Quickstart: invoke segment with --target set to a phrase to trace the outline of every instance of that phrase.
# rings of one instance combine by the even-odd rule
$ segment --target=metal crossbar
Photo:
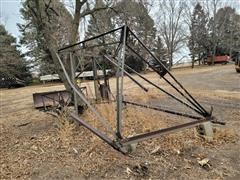
[[[72,117],[104,141],[122,153],[126,153],[126,146],[130,144],[157,137],[157,136],[174,132],[187,128],[194,127],[200,124],[209,121],[217,122],[212,118],[212,111],[208,112],[204,107],[200,105],[197,101],[171,73],[164,65],[134,33],[128,26],[123,26],[113,30],[71,45],[62,48],[56,53],[60,64],[68,82],[74,93],[79,96],[82,101],[84,101],[90,109],[97,117],[106,129],[114,135],[114,138],[110,138],[107,134],[94,127],[88,123],[75,112],[71,114]],[[116,115],[116,127],[112,128],[104,117],[97,111],[80,91],[75,87],[74,80],[70,78],[58,53],[67,53],[67,51],[73,53],[79,49],[76,48],[80,45],[80,49],[90,49],[94,47],[102,46],[106,48],[114,44],[118,44],[113,55],[106,53],[98,55],[105,61],[109,62],[116,67]],[[146,133],[127,138],[122,137],[122,119],[123,104],[128,105],[136,106],[140,108],[146,108],[192,119],[193,121],[175,126]],[[190,114],[170,110],[166,108],[147,105],[123,99],[124,83],[123,84],[124,74],[128,77],[145,92],[149,92],[147,88],[126,71],[129,70],[133,73],[158,90],[164,93],[173,99],[182,104],[196,113],[201,116],[201,117]],[[185,99],[185,101],[164,89],[136,71],[124,63],[127,49],[134,53],[137,57],[151,68],[162,77],[162,79],[174,89],[178,95]],[[161,72],[135,50],[129,42],[130,38],[131,38],[138,42],[146,53],[152,57],[169,76],[174,81],[172,82]],[[91,46],[87,46],[84,44],[113,33],[116,33],[118,30],[120,34],[120,38],[115,40],[115,42],[97,44]],[[75,75],[74,70],[72,72],[72,76]]]
[[[129,32],[137,39],[137,40],[144,48],[154,59],[155,60],[159,63],[170,76],[184,91],[196,104],[205,114],[207,116],[211,115],[195,100],[192,96],[182,85],[170,72],[160,60],[159,61],[157,57],[156,59],[156,57],[144,44],[128,27]],[[167,82],[171,85],[173,84],[168,81]],[[165,77],[164,79],[166,79]],[[180,92],[179,90],[178,92]],[[194,105],[195,107],[195,104]]]

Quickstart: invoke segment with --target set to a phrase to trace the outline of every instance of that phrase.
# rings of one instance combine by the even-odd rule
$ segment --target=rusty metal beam
[[[164,135],[175,132],[182,130],[187,128],[194,127],[205,122],[211,121],[207,119],[203,119],[203,120],[192,121],[192,122],[187,123],[171,127],[147,133],[138,135],[128,138],[121,140],[121,144],[124,146],[136,143],[153,138],[159,137],[160,135]]]
[[[141,108],[146,108],[154,110],[160,111],[171,114],[185,117],[198,120],[203,119],[200,117],[189,114],[178,112],[162,108],[163,107],[156,107],[144,104],[142,104],[134,102],[124,100],[123,103],[124,103],[136,106],[143,107]]]
[[[139,142],[156,137],[160,135],[168,134],[174,132],[187,128],[194,127],[198,125],[208,121],[212,121],[211,113],[208,113],[191,95],[177,80],[159,60],[155,56],[137,36],[126,26],[123,26],[118,28],[91,38],[85,40],[75,44],[70,45],[66,47],[59,49],[58,52],[62,52],[63,51],[79,45],[81,49],[82,48],[93,48],[91,47],[84,47],[85,43],[92,40],[100,38],[117,31],[121,31],[120,39],[115,42],[119,43],[114,56],[109,58],[107,55],[100,54],[102,55],[109,61],[111,62],[118,68],[116,73],[117,81],[116,87],[117,91],[116,100],[117,98],[117,115],[115,128],[112,128],[110,124],[106,120],[91,104],[80,91],[79,92],[75,85],[72,81],[67,73],[65,68],[57,52],[56,53],[57,57],[65,75],[68,82],[72,89],[87,105],[97,117],[104,127],[106,128],[107,132],[103,132],[94,127],[76,114],[71,112],[71,117],[78,121],[85,127],[108,144],[120,152],[125,153],[124,146]],[[130,74],[125,71],[125,67],[129,69],[134,72],[134,70],[129,67],[124,63],[125,59],[126,47],[127,47],[140,57],[142,61],[145,61],[156,72],[169,84],[178,92],[181,97],[187,99],[182,101],[181,99],[168,92],[152,82],[138,73],[136,74],[147,82],[168,95],[174,99],[178,101],[202,116],[206,119],[189,114],[177,112],[159,107],[155,107],[151,106],[123,100],[123,75],[125,74],[132,80],[140,87],[146,91],[148,90],[141,84],[134,79]],[[122,103],[130,104],[144,108],[147,108],[185,117],[191,118],[196,120],[190,122],[158,130],[152,132],[146,133],[127,138],[123,138],[121,134],[122,128]],[[149,53],[149,55],[158,62],[175,82],[173,85],[172,82],[165,78],[163,74],[156,68],[152,66],[138,53],[131,47],[127,44],[127,40],[131,34],[135,40],[136,39],[144,50]],[[118,60],[114,59],[116,54],[120,55]],[[112,139],[107,135],[109,131],[114,139]],[[102,44],[96,45],[92,45],[95,47],[102,46],[104,42],[100,43]],[[104,45],[111,45],[111,43],[107,44]]]

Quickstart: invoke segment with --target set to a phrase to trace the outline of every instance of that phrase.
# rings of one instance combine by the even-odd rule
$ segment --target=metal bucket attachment
[[[65,90],[61,90],[63,91],[52,91],[48,92],[34,93],[33,96],[34,107],[38,109],[40,108],[44,108],[45,110],[50,107],[58,108],[66,106],[71,102],[71,93]]]

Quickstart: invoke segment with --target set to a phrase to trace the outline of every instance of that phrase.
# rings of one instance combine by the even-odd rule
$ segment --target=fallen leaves
[[[198,164],[205,169],[209,170],[211,167],[210,160],[207,158],[203,158],[205,159],[198,160]]]

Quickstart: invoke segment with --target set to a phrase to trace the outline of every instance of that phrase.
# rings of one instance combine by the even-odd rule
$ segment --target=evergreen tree
[[[117,2],[115,6],[115,10],[119,13],[113,12],[113,20],[111,20],[119,26],[123,26],[121,25],[127,24],[131,29],[147,46],[148,47],[153,47],[156,35],[156,29],[154,26],[154,21],[151,17],[148,12],[148,10],[142,1],[128,0],[122,0],[118,2]]]
[[[216,54],[219,55],[223,55],[227,54],[230,55],[235,51],[239,51],[240,47],[240,31],[239,33],[240,25],[240,15],[236,13],[236,10],[232,8],[227,6],[228,7],[221,8],[217,11],[216,16],[216,39],[217,45]]]
[[[88,21],[88,26],[86,34],[86,38],[87,38],[98,35],[111,30],[115,27],[111,21],[111,9],[108,9],[108,10],[96,12],[91,16],[89,22]],[[101,7],[105,5],[103,1],[104,0],[97,0],[95,4],[95,8]]]
[[[122,0],[118,2],[117,2],[115,6],[115,8],[118,13],[113,16],[113,22],[117,24],[120,26],[125,24],[129,26],[132,31],[141,39],[150,50],[154,51],[156,43],[155,42],[156,34],[156,30],[154,26],[154,21],[151,17],[148,12],[148,10],[142,1],[126,0]],[[126,64],[131,65],[131,64],[135,64],[134,69],[140,71],[138,70],[143,70],[146,68],[146,64],[142,62],[142,60],[137,57],[133,53],[129,52],[130,53],[126,55],[135,58],[126,58]],[[128,43],[132,46],[134,50],[138,53],[144,58],[149,61],[150,60],[150,55],[144,50],[140,44],[130,38],[129,39]],[[130,62],[133,61],[134,63]]]
[[[196,57],[200,60],[203,56],[207,54],[209,50],[209,40],[207,26],[208,21],[207,16],[204,11],[202,6],[198,3],[195,7],[192,15],[190,29],[190,36],[188,44],[189,50],[190,48],[192,59],[192,66],[194,66],[195,59]]]
[[[170,65],[168,60],[167,53],[167,48],[165,48],[161,38],[162,37],[158,36],[156,41],[155,46],[154,53],[157,58],[163,63],[166,68],[170,68],[169,65]],[[159,62],[153,59],[152,59],[150,63],[156,68],[160,70],[158,71],[166,71],[162,67]]]
[[[89,18],[87,30],[85,34],[85,39],[104,33],[111,30],[115,28],[115,27],[111,21],[111,9],[107,9],[104,11],[98,11],[91,15],[90,20]],[[89,42],[85,43],[85,45],[93,45],[114,42],[116,37],[112,33],[111,35],[107,35],[100,38],[101,39],[96,39]],[[105,46],[101,46],[99,47],[94,49],[95,54],[96,52],[100,53],[106,50],[103,49],[107,47],[108,52],[109,52],[113,53],[116,45],[111,45],[104,47]],[[101,66],[97,68],[100,69],[104,67],[108,69],[113,67],[113,66],[110,62],[104,61],[97,63]],[[95,8],[103,7],[106,6],[103,0],[99,0],[95,2],[94,7]],[[88,62],[92,60],[88,58],[90,57],[85,57],[85,62],[83,60],[82,64],[87,64],[86,62]],[[87,50],[86,53],[92,54],[93,49]],[[92,66],[88,65],[88,70],[92,70]]]
[[[215,49],[215,54],[218,55],[229,55],[231,56],[238,52],[240,48],[240,30],[239,32],[240,26],[240,16],[233,7],[226,6],[225,7],[218,9],[215,15],[215,23],[214,21],[214,17],[210,18],[208,29],[209,27],[210,41],[210,46],[211,50],[208,55],[213,55],[214,53],[214,45],[216,46]],[[215,34],[212,33],[215,32]]]
[[[17,50],[16,39],[11,35],[7,32],[4,26],[0,24],[0,45],[1,43],[0,50],[0,65],[1,63],[0,70],[0,78],[17,78],[23,80],[28,83],[31,81],[31,75],[27,66],[27,62],[26,61],[21,55],[19,50]]]
[[[33,19],[31,13],[32,13],[30,7],[32,2],[31,0],[27,0],[22,3],[22,7],[20,10],[21,15],[24,22],[23,24],[18,24],[19,30],[21,32],[20,43],[25,46],[29,51],[25,54],[32,58],[32,64],[36,66],[39,70],[41,74],[51,74],[56,73],[56,67],[54,64],[45,40],[43,34],[43,32],[39,30],[39,25]],[[56,29],[53,35],[57,38],[58,47],[62,47],[69,44],[68,40],[70,36],[70,28],[71,28],[70,24],[72,17],[70,13],[66,9],[64,5],[60,1],[56,0],[52,2],[54,7],[53,12],[56,16],[51,16],[52,20],[51,21],[53,27],[52,28]]]
[[[155,29],[153,20],[148,13],[147,9],[141,1],[127,0],[120,0],[122,1],[117,1],[114,7],[114,11],[110,10],[103,12],[97,12],[95,16],[90,19],[87,34],[86,32],[87,37],[94,36],[101,33],[108,31],[116,27],[119,27],[123,25],[128,25],[133,32],[149,47],[151,47],[154,51],[156,29]],[[145,64],[134,54],[127,51],[126,54],[126,64],[134,68],[135,70],[140,71],[144,70]],[[146,52],[140,45],[130,39],[129,38],[128,44],[131,44],[138,53],[142,55],[145,59],[149,59]],[[117,37],[111,36],[106,36],[98,42],[109,42]],[[103,1],[101,0],[96,2],[95,6],[102,6]],[[114,49],[114,47],[107,47],[110,48]]]
[[[156,41],[156,45],[155,45],[156,47],[155,52],[154,52],[156,57],[161,61],[166,61],[167,59],[167,50],[164,46],[164,45],[160,36],[158,36]]]

